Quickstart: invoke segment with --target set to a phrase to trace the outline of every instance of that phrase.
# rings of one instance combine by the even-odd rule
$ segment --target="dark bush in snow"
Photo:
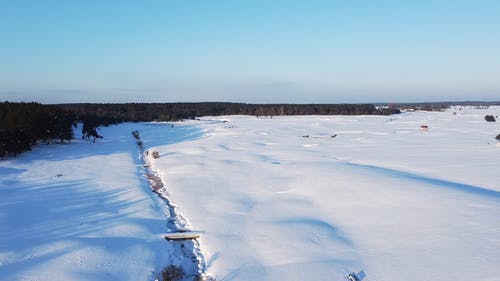
[[[484,119],[488,122],[496,122],[496,120],[494,116],[492,115],[485,115]]]
[[[139,131],[135,130],[133,132],[132,130],[132,135],[133,135],[135,139],[140,139]]]
[[[500,141],[500,134],[498,134],[495,138],[495,139]]]
[[[180,280],[184,277],[184,273],[182,269],[182,268],[172,265],[171,265],[167,267],[161,272],[160,280],[163,281],[176,281]]]

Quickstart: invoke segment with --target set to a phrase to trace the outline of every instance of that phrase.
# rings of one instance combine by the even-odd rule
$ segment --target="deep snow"
[[[499,182],[500,150],[494,138],[500,131],[499,123],[486,123],[483,118],[486,113],[499,115],[500,108],[478,109],[466,107],[452,109],[445,112],[414,112],[391,116],[307,116],[260,118],[246,116],[214,117],[186,123],[205,131],[202,138],[154,148],[163,156],[158,159],[151,159],[154,169],[160,171],[174,201],[179,205],[194,227],[206,231],[200,240],[210,271],[217,275],[220,280],[342,280],[346,271],[366,270],[367,280],[500,280],[500,187]],[[421,129],[421,125],[428,125],[428,130]]]
[[[160,198],[150,191],[138,163],[137,147],[130,131],[138,129],[148,151],[159,151],[160,159],[147,158],[165,184],[171,201],[177,205],[188,227],[202,231],[200,243],[208,271],[223,280],[343,280],[346,272],[364,269],[370,281],[397,280],[500,280],[500,187],[499,183],[500,150],[494,137],[500,132],[498,123],[486,123],[483,118],[485,114],[499,115],[500,107],[451,109],[445,112],[413,112],[390,116],[297,116],[262,118],[248,116],[208,117],[176,124],[173,128],[167,123],[146,123],[124,124],[103,129],[104,139],[95,144],[79,140],[65,145],[38,145],[30,152],[0,162],[0,280],[153,280],[156,271],[171,263],[176,264],[175,249],[161,237],[168,229],[166,217],[168,209]],[[429,130],[421,130],[420,125],[429,125]]]

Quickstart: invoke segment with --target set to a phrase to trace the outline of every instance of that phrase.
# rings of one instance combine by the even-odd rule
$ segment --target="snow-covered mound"
[[[170,192],[172,200],[177,203],[194,228],[205,231],[200,241],[207,260],[208,271],[217,275],[220,280],[343,280],[345,273],[364,269],[368,280],[500,280],[500,238],[500,187],[499,183],[500,151],[494,138],[500,131],[498,123],[485,123],[484,114],[499,115],[500,108],[479,109],[464,107],[441,112],[414,112],[391,116],[310,116],[259,118],[246,116],[214,117],[188,122],[185,126],[195,126],[204,132],[204,137],[154,148],[162,157],[150,160],[155,170],[160,172]]]

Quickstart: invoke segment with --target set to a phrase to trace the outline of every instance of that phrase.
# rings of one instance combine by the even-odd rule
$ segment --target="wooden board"
[[[200,235],[199,233],[187,232],[176,232],[174,233],[169,233],[164,236],[165,239],[170,240],[181,240],[196,239],[200,237]]]

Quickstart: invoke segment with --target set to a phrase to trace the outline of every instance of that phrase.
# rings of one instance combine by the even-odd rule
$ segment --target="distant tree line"
[[[136,103],[114,104],[76,104],[44,105],[37,103],[24,103],[2,102],[0,106],[0,157],[2,158],[6,155],[16,155],[30,149],[32,145],[41,142],[48,143],[55,140],[62,142],[69,141],[74,137],[73,130],[78,123],[82,123],[82,133],[83,137],[95,140],[103,137],[98,133],[99,127],[124,122],[153,121],[174,121],[204,116],[237,115],[271,116],[290,115],[386,115],[400,113],[398,108],[376,107],[371,104],[255,104],[211,102],[197,103]]]
[[[388,106],[401,109],[412,109],[416,110],[435,111],[442,111],[451,107],[452,106],[474,106],[478,107],[489,106],[500,105],[500,101],[485,102],[477,101],[465,101],[461,102],[434,102],[412,103],[393,103]]]
[[[128,121],[136,122],[141,121],[174,121],[204,116],[239,115],[269,116],[292,115],[387,115],[399,113],[399,109],[390,107],[380,108],[376,107],[372,104],[256,104],[234,103],[208,102],[200,103],[136,103],[114,104],[66,104],[58,105],[62,108],[72,112],[80,118],[87,118],[91,116],[97,117],[106,123],[110,124]]]

